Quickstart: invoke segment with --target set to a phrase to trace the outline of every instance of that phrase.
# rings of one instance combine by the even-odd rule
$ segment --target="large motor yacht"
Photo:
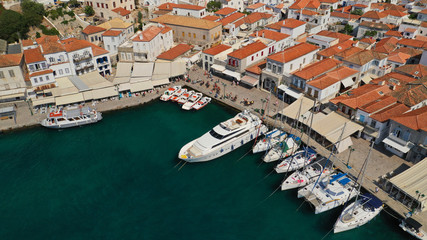
[[[254,114],[246,110],[243,111],[232,118],[219,124],[209,131],[200,137],[186,144],[180,151],[178,156],[179,158],[188,162],[200,162],[212,160],[222,156],[255,139],[259,135],[263,134],[268,131],[267,127],[263,125],[261,120]]]
[[[74,127],[89,124],[96,123],[102,119],[102,114],[94,109],[90,109],[89,107],[81,107],[79,108],[71,108],[62,110],[62,109],[58,110],[54,112],[50,112],[46,119],[42,120],[41,125],[48,128],[53,128],[58,129]]]

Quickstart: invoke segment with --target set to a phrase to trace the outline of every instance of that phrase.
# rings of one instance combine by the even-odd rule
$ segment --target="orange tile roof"
[[[321,3],[335,3],[339,2],[339,0],[320,0]]]
[[[304,15],[313,16],[318,15],[318,13],[314,11],[310,10],[303,9],[295,12],[298,13],[302,13]]]
[[[316,8],[320,7],[320,1],[316,0],[298,0],[288,8],[291,9],[301,9],[305,8],[318,9]]]
[[[367,44],[372,44],[376,42],[374,39],[370,38],[364,38],[360,40],[360,42],[369,43]]]
[[[400,124],[417,131],[420,130],[427,131],[427,106],[422,107],[403,114],[392,118],[390,119],[394,121],[400,123]]]
[[[57,42],[59,41],[59,37],[55,35],[55,36],[46,35],[36,39],[36,41],[38,44],[47,43],[53,42]]]
[[[25,62],[28,64],[37,62],[46,61],[39,47],[36,47],[38,48],[24,50],[24,54]]]
[[[330,16],[333,17],[341,18],[346,19],[356,19],[356,20],[361,18],[361,16],[348,13],[338,12],[339,11],[335,11],[331,13]]]
[[[420,26],[426,28],[427,28],[427,21],[423,21],[423,23],[422,21]]]
[[[238,20],[244,18],[246,15],[243,13],[238,12],[234,13],[218,21],[221,22],[223,26],[226,26],[228,24],[233,23]]]
[[[273,40],[275,41],[279,41],[287,38],[291,36],[290,35],[274,31],[270,30],[261,30],[256,32],[255,32],[250,35],[250,37],[261,37]]]
[[[249,72],[259,75],[262,73],[262,69],[264,69],[266,65],[266,60],[261,60],[263,61],[254,64],[249,67],[248,66],[245,70],[248,72]]]
[[[53,70],[51,69],[47,69],[45,70],[36,72],[29,74],[29,77],[33,77],[47,74],[52,73],[53,73]]]
[[[378,42],[373,50],[374,51],[382,53],[389,54],[394,51],[397,47],[397,43],[399,40],[393,37],[387,37],[389,38],[384,38]]]
[[[113,30],[109,30],[105,32],[101,35],[104,36],[119,36],[122,32],[123,31]]]
[[[423,41],[427,42],[427,36],[420,35],[416,35],[415,38],[417,40]]]
[[[34,44],[33,40],[29,39],[27,40],[22,40],[22,46],[27,47],[25,46],[30,46],[34,45]]]
[[[329,71],[338,67],[342,62],[334,59],[328,58],[319,61],[305,67],[302,69],[293,73],[293,75],[297,76],[302,79],[309,80],[315,77],[325,73]]]
[[[401,32],[397,31],[390,30],[388,31],[383,35],[388,36],[392,36],[400,38],[404,37],[403,36],[403,34]]]
[[[151,26],[140,33],[135,37],[132,40],[132,41],[137,42],[148,42],[155,38],[158,34],[162,32],[163,28],[158,27],[154,26]],[[142,36],[142,40],[141,38]]]
[[[369,11],[365,13],[360,17],[365,18],[375,19],[378,20],[384,18],[388,16],[389,15],[383,12],[373,11]]]
[[[408,46],[420,48],[426,48],[427,46],[427,42],[425,41],[413,39],[405,39],[405,38],[398,41],[397,44]]]
[[[112,11],[122,16],[126,16],[130,14],[132,12],[121,7],[119,7],[112,10]]]
[[[427,8],[424,9],[418,13],[427,14]]]
[[[310,1],[309,1],[307,5],[306,4],[305,8],[313,9],[316,9],[320,7],[320,5],[321,5],[319,0],[312,0]]]
[[[150,20],[151,22],[160,23],[168,25],[182,26],[194,28],[205,29],[212,29],[216,27],[221,25],[221,23],[192,17],[173,15],[164,15]]]
[[[405,53],[411,56],[411,57],[420,56],[423,52],[422,50],[406,47],[401,47],[397,49],[393,52],[400,52]]]
[[[407,75],[419,78],[422,78],[427,76],[427,66],[426,66],[419,64],[406,64],[406,65],[396,68],[395,71],[398,72],[406,73]]]
[[[216,21],[220,19],[220,17],[212,15],[208,15],[208,16],[201,18],[205,20]]]
[[[350,47],[339,52],[335,54],[334,55],[338,57],[345,58],[352,56],[362,51],[363,51],[363,49],[356,47],[352,47],[354,46]]]
[[[388,120],[393,117],[398,116],[409,110],[410,110],[410,108],[400,103],[396,103],[374,114],[370,115],[370,118],[379,122],[383,122]]]
[[[397,17],[404,17],[409,14],[401,11],[395,10],[387,10],[382,12],[386,13],[385,14]]]
[[[158,6],[159,11],[160,10],[167,11],[172,11],[173,9],[176,4],[172,3],[165,3]]]
[[[386,24],[378,22],[364,21],[363,21],[358,25],[361,26],[362,26],[373,29],[388,30],[386,31],[393,29],[395,26],[391,24]]]
[[[406,32],[410,33],[414,33],[418,30],[417,29],[413,28],[407,28],[403,31]]]
[[[336,9],[337,13],[338,12],[350,13],[352,9],[352,6],[347,6],[343,7]]]
[[[281,4],[277,4],[275,7],[275,8],[282,9],[283,9],[284,5],[284,3],[279,3]]]
[[[185,44],[180,44],[176,46],[167,51],[164,52],[157,57],[159,59],[169,60],[173,60],[180,56],[181,55],[189,51],[193,48],[193,46]]]
[[[224,7],[226,8],[223,8],[215,12],[215,14],[226,16],[230,14],[238,11],[237,9],[228,7]]]
[[[0,55],[0,67],[18,66],[20,65],[23,55],[24,54],[21,53],[17,54],[8,54]]]
[[[408,106],[413,106],[422,102],[426,100],[427,98],[427,84],[425,80],[426,79],[419,79],[417,80],[412,82],[408,84],[405,84],[400,87],[394,91],[389,94],[397,98],[399,102],[400,102]]]
[[[185,4],[174,4],[173,8],[185,9],[192,10],[201,10],[205,8],[197,5]]]
[[[82,49],[90,47],[92,50],[94,56],[97,56],[109,53],[110,52],[96,45],[89,42],[90,41],[75,39],[77,38],[67,38],[69,39],[61,40],[61,42],[67,52],[71,52]]]
[[[389,87],[385,84],[384,86],[380,85],[367,84],[352,90],[347,93],[330,100],[330,101],[336,105],[340,103],[349,107],[353,109],[356,109],[368,103],[376,100],[380,98],[391,91]]]
[[[257,9],[262,7],[266,5],[266,4],[259,2],[258,3],[250,5],[247,7],[245,8],[250,9]]]
[[[388,61],[391,61],[403,64],[405,64],[407,61],[411,56],[408,54],[403,53],[399,52],[395,52],[397,53],[391,53],[388,58]]]
[[[41,48],[43,54],[49,54],[61,52],[65,52],[66,51],[63,45],[60,43],[56,41],[52,42],[48,42],[40,44]]]
[[[376,84],[380,84],[380,82],[384,81],[389,85],[394,85],[398,84],[399,85],[403,85],[412,82],[416,81],[416,79],[396,72],[391,72],[381,77],[371,80],[371,82],[369,83]]]
[[[207,49],[203,51],[203,53],[215,56],[216,55],[231,48],[230,46],[222,44],[215,46]]]
[[[339,39],[339,43],[346,41],[353,38],[354,37],[344,34],[335,32],[324,30],[323,30],[319,32],[315,35],[319,35],[333,38],[337,38]]]
[[[107,54],[110,52],[108,51],[107,50],[95,45],[96,44],[89,43],[90,47],[91,46],[93,54],[93,56],[96,56],[94,57],[102,55]]]
[[[352,47],[355,42],[351,40],[347,40],[347,41],[340,43],[337,44],[333,46],[320,51],[317,54],[321,56],[328,57],[330,57],[334,55]]]
[[[330,86],[340,81],[353,75],[358,73],[358,71],[345,66],[342,66],[337,69],[327,73],[311,81],[307,82],[307,85],[309,85],[321,90],[325,89]]]
[[[369,6],[362,4],[355,4],[351,6],[354,6],[352,7],[366,8]]]
[[[364,50],[362,51],[357,53],[351,56],[344,58],[343,61],[345,61],[362,66],[375,59],[380,60],[386,58],[387,56],[388,55],[384,54],[368,50]]]
[[[268,56],[268,59],[283,63],[289,62],[295,59],[303,56],[318,49],[319,49],[319,47],[312,44],[306,43],[301,43],[299,44],[294,46],[286,49],[280,52]]]
[[[373,113],[383,109],[397,102],[397,99],[391,96],[389,96],[385,95],[387,96],[383,96],[376,100],[359,107],[359,109],[367,113]]]
[[[244,23],[252,24],[261,20],[262,19],[267,19],[272,17],[273,15],[271,14],[256,12],[250,14],[241,20],[240,19],[237,23],[236,21],[236,26],[239,26]]]
[[[90,26],[88,26],[81,32],[83,33],[87,35],[88,35],[104,31],[106,31],[106,29],[101,27],[89,25]]]
[[[238,59],[243,59],[264,49],[267,48],[267,45],[266,45],[260,41],[257,41],[242,47],[228,54],[228,56]]]

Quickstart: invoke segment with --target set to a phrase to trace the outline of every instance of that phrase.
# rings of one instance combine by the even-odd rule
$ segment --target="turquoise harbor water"
[[[239,160],[252,147],[248,144],[221,158],[206,163],[178,165],[177,155],[180,148],[186,143],[204,133],[218,123],[236,115],[233,111],[212,103],[199,112],[184,112],[175,104],[156,101],[141,107],[104,114],[103,121],[94,125],[60,131],[45,129],[39,127],[0,135],[1,164],[0,169],[0,239],[184,239],[188,240],[229,239],[320,239],[330,231],[341,209],[336,209],[317,216],[306,202],[297,212],[303,201],[296,198],[296,191],[276,192],[272,195],[284,176],[271,172],[275,164],[260,163],[261,154],[255,155],[251,153]],[[331,233],[324,239],[411,239],[398,226],[398,221],[384,212],[367,225],[355,230],[338,234]]]

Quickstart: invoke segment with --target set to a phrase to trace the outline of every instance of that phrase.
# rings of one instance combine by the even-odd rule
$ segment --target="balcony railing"
[[[407,146],[414,145],[409,141],[407,141],[396,136],[392,133],[390,133],[388,137],[389,138],[394,141],[398,143],[403,146]]]
[[[73,56],[73,60],[74,62],[78,62],[83,60],[92,58],[92,55],[90,54],[81,54],[83,55],[79,55]]]

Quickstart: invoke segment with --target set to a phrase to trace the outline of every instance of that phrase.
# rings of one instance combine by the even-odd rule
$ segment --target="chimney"
[[[256,37],[258,37],[259,31],[256,32]]]
[[[142,32],[139,36],[139,39],[142,40],[143,40],[143,37]]]
[[[263,31],[262,33],[262,38],[266,37],[265,36],[265,33]]]

